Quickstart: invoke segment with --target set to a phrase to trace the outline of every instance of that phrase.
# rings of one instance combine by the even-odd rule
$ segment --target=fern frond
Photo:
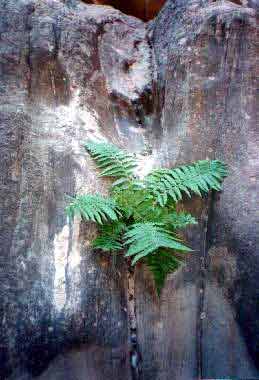
[[[66,211],[68,215],[73,218],[75,214],[81,215],[85,220],[90,221],[97,222],[95,223],[102,224],[110,220],[117,221],[121,214],[115,202],[112,198],[105,198],[98,194],[94,195],[80,195],[73,198],[72,202],[67,206]]]
[[[120,149],[114,145],[109,143],[103,142],[99,143],[90,141],[85,144],[85,148],[91,156],[96,162],[97,165],[101,170],[100,176],[119,177],[121,182],[117,182],[117,185],[121,184],[124,182],[128,181],[128,177],[131,177],[135,168],[137,165],[134,156]]]
[[[158,295],[159,297],[167,276],[171,273],[177,270],[182,264],[182,260],[176,257],[170,252],[163,250],[158,251],[149,255],[145,258],[145,262],[147,266],[152,273]]]
[[[98,227],[99,232],[104,235],[106,234],[113,237],[118,238],[122,233],[126,231],[127,227],[125,223],[123,221],[119,220],[117,221],[111,222],[103,224],[103,225]]]
[[[123,246],[119,241],[108,235],[101,235],[92,241],[92,247],[97,249],[101,249],[101,250],[110,252],[111,251],[117,251],[122,249],[123,247]]]
[[[175,203],[182,199],[183,192],[190,197],[192,192],[201,196],[203,192],[206,193],[210,190],[213,189],[218,191],[221,190],[221,183],[227,175],[227,169],[225,164],[217,160],[201,160],[190,165],[186,165],[173,169],[158,169],[151,172],[146,178],[146,186],[153,195],[157,202],[161,207],[165,206],[170,197]]]
[[[140,187],[136,187],[135,183],[136,182],[132,181],[127,188],[117,188],[113,191],[112,195],[116,202],[119,206],[124,212],[125,217],[128,218],[133,217],[135,221],[139,220],[143,220],[142,217],[153,205],[154,201],[152,195],[144,189]]]
[[[186,227],[189,225],[193,225],[197,224],[197,221],[196,220],[191,214],[183,212],[179,212],[179,213],[174,211],[165,216],[162,222],[176,230],[179,229],[181,229]]]
[[[173,249],[177,251],[190,252],[191,249],[182,244],[175,236],[162,225],[158,223],[139,223],[132,225],[129,229],[124,235],[124,245],[128,245],[129,248],[125,256],[130,257],[134,256],[132,262],[133,266],[136,262],[160,248],[169,248]]]
[[[99,232],[99,236],[92,242],[92,247],[95,248],[100,249],[104,251],[117,251],[123,249],[122,240],[122,234],[127,228],[126,224],[119,220],[120,221],[111,222],[113,223],[104,224],[98,228]]]

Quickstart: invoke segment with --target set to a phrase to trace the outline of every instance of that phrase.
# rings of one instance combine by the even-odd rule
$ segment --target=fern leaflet
[[[191,197],[191,192],[200,195],[207,192],[212,189],[219,191],[221,188],[221,182],[227,175],[227,170],[225,164],[217,160],[212,161],[206,160],[202,160],[194,163],[194,164],[182,166],[174,169],[158,169],[151,172],[146,178],[146,187],[153,195],[157,202],[161,207],[165,206],[170,198],[176,203],[182,199],[182,194],[184,193]]]
[[[111,251],[115,251],[120,250],[124,247],[123,246],[119,241],[112,237],[108,235],[100,235],[95,239],[93,240],[92,245],[93,248],[101,249],[101,250],[110,252]]]
[[[167,275],[177,270],[181,265],[183,261],[177,258],[170,252],[163,250],[158,251],[149,255],[145,258],[145,262],[151,272],[152,273],[158,295],[160,295],[162,289],[164,285]]]
[[[191,214],[183,212],[172,212],[170,213],[164,217],[163,221],[162,219],[163,224],[165,224],[176,230],[179,229],[181,229],[186,227],[189,225],[193,225],[197,224],[197,221],[196,220]]]
[[[170,248],[178,251],[189,252],[192,250],[181,243],[172,233],[159,223],[150,223],[141,223],[133,224],[129,229],[124,235],[124,244],[130,246],[125,256],[130,257],[134,256],[132,262],[133,266],[136,262],[160,248]]]
[[[104,251],[117,251],[123,249],[122,238],[122,234],[126,229],[127,228],[125,224],[121,221],[117,221],[112,223],[102,225],[98,227],[99,232],[99,236],[95,239],[94,239],[92,243],[92,247],[100,249]]]
[[[76,214],[81,215],[85,220],[90,221],[97,222],[95,223],[102,224],[110,220],[115,221],[121,216],[121,214],[115,202],[112,198],[105,198],[98,194],[94,195],[80,195],[73,198],[72,202],[67,206],[66,211],[68,216],[72,217]]]
[[[128,177],[132,177],[133,172],[137,165],[133,155],[130,154],[109,143],[101,142],[99,143],[90,141],[85,144],[86,149],[96,162],[97,165],[101,170],[100,176],[119,177],[117,184],[118,185],[128,181]]]

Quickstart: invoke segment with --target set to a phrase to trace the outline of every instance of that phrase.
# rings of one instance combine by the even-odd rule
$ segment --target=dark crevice
[[[150,123],[148,132],[149,136],[148,136],[152,143],[157,142],[163,133],[161,124],[162,116],[162,110],[164,106],[164,90],[158,86],[158,78],[157,61],[156,56],[154,51],[153,40],[153,33],[146,27],[146,40],[148,44],[150,53],[150,57],[152,76],[152,85],[150,95],[150,104],[152,104],[152,108],[149,113],[152,113],[152,122]]]
[[[141,376],[141,366],[142,358],[138,342],[136,310],[135,289],[135,272],[131,265],[130,261],[128,264],[128,271],[127,275],[128,279],[127,288],[127,298],[128,318],[129,340],[129,355],[131,371],[132,380],[140,380]]]
[[[66,297],[64,309],[65,310],[67,305],[67,301],[68,301],[70,297],[71,283],[69,272],[69,261],[70,253],[72,252],[72,248],[73,230],[73,224],[70,218],[68,218],[69,231],[69,235],[67,253],[66,257],[65,276],[65,289]]]
[[[58,24],[52,24],[54,40],[54,46],[53,57],[55,60],[58,56],[58,54],[60,46],[61,33],[61,29]]]
[[[158,13],[163,6],[167,0],[129,0],[125,1],[115,0],[81,0],[88,4],[93,4],[102,6],[104,5],[108,5],[113,7],[128,15],[130,15],[140,19],[144,21],[148,21],[153,19]]]
[[[31,57],[32,48],[31,47],[31,32],[33,28],[32,25],[32,15],[35,11],[35,7],[32,4],[27,7],[28,11],[27,16],[25,22],[25,30],[28,32],[27,47],[26,62],[29,70],[28,73],[28,95],[29,99],[31,95],[32,79],[32,75],[33,67]]]
[[[203,233],[203,237],[201,240],[201,245],[200,268],[200,277],[198,285],[199,296],[199,300],[197,322],[197,367],[198,379],[201,380],[203,379],[203,319],[206,318],[205,311],[205,298],[206,282],[206,278],[208,267],[208,253],[211,242],[211,228],[209,227],[213,218],[213,206],[214,196],[209,194],[205,201],[206,202],[201,216],[201,222]]]

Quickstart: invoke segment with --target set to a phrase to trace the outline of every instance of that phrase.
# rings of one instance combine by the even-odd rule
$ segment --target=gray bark
[[[256,1],[241,5],[230,2],[168,1],[156,19],[147,24],[111,8],[84,4],[80,1],[42,0],[1,0],[0,5],[0,39],[1,43],[0,78],[0,178],[1,182],[0,195],[0,280],[0,377],[9,380],[76,380],[133,379],[135,372],[141,380],[188,380],[200,378],[259,378],[258,345],[259,331],[258,289],[257,280],[259,273],[256,209],[258,146],[256,139],[256,64],[257,22]],[[114,270],[110,257],[91,251],[89,242],[95,234],[94,226],[86,225],[79,220],[68,222],[64,211],[67,201],[66,196],[95,191],[106,192],[106,183],[96,176],[95,167],[84,150],[83,143],[90,138],[103,138],[137,153],[151,147],[152,153],[143,157],[143,168],[176,165],[198,159],[213,158],[223,159],[229,166],[230,173],[220,194],[185,205],[200,221],[199,226],[186,231],[186,236],[196,251],[183,268],[169,277],[160,300],[156,297],[152,280],[146,268],[138,267],[135,274],[134,303],[139,359],[137,372],[132,371],[130,357],[132,349],[130,325],[127,266],[122,257]]]

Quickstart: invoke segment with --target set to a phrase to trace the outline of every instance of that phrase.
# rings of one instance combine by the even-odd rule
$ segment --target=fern
[[[175,257],[171,252],[163,250],[159,250],[159,251],[147,256],[145,259],[145,262],[151,272],[152,272],[158,295],[160,295],[161,291],[163,287],[167,276],[171,273],[177,270],[182,264],[182,259]]]
[[[128,232],[125,233],[124,238],[124,244],[130,246],[125,256],[130,257],[134,256],[132,262],[132,266],[141,259],[146,256],[152,253],[160,248],[170,248],[178,251],[189,252],[191,251],[191,249],[182,244],[170,231],[160,224],[156,223],[138,223],[132,225]]]
[[[121,216],[121,214],[115,202],[112,198],[105,198],[100,195],[96,194],[97,195],[83,195],[75,197],[66,209],[68,216],[72,217],[76,214],[80,215],[87,221],[92,221],[101,224],[108,221],[108,220],[115,221]]]
[[[153,198],[151,194],[147,193],[145,189],[133,186],[135,185],[131,183],[125,188],[121,187],[117,188],[113,191],[112,195],[116,202],[119,206],[124,212],[125,217],[128,219],[132,216],[135,221],[141,219],[144,215],[146,213],[153,207]]]
[[[69,216],[80,215],[87,221],[92,221],[98,224],[98,236],[92,243],[92,247],[110,252],[126,251],[125,255],[133,266],[140,261],[144,262],[152,272],[158,293],[160,293],[168,274],[178,269],[184,258],[183,254],[191,251],[177,236],[177,231],[186,227],[197,223],[195,219],[191,214],[176,211],[176,203],[182,199],[184,194],[190,197],[195,193],[200,196],[212,190],[220,191],[223,179],[227,174],[227,169],[224,163],[216,160],[212,161],[205,160],[173,169],[155,169],[141,181],[134,173],[137,164],[134,156],[111,144],[102,142],[97,143],[89,141],[84,146],[101,170],[100,176],[107,176],[115,179],[110,189],[110,197],[104,197],[99,194],[78,196],[72,199],[66,210]]]
[[[101,235],[94,239],[92,243],[92,247],[95,248],[100,249],[104,251],[115,251],[120,250],[124,247],[123,246],[119,241],[112,237],[108,235]]]
[[[166,216],[165,217],[163,220],[163,224],[164,223],[172,228],[176,230],[178,229],[182,229],[188,226],[189,225],[193,225],[197,224],[197,222],[195,218],[190,214],[183,212],[178,213],[176,212],[172,212]]]
[[[170,198],[176,203],[181,200],[184,193],[191,197],[191,192],[192,192],[200,196],[208,191],[213,189],[218,191],[221,190],[221,182],[227,175],[227,170],[225,164],[217,160],[212,161],[206,160],[198,161],[193,164],[179,167],[175,169],[158,169],[151,172],[146,178],[146,184],[147,188],[153,195],[157,202],[161,207],[165,206]]]
[[[106,234],[117,238],[117,237],[121,236],[122,232],[123,234],[127,228],[126,224],[121,220],[118,220],[118,221],[107,223],[100,226],[99,227],[99,232],[102,234]]]
[[[120,177],[116,184],[117,185],[124,183],[127,179],[133,175],[133,172],[137,165],[133,155],[127,153],[115,146],[111,144],[107,143],[99,143],[90,141],[85,144],[86,149],[96,162],[97,166],[102,170],[99,176]]]
[[[100,249],[104,251],[117,251],[123,249],[122,238],[122,233],[127,229],[126,224],[120,221],[115,222],[109,224],[105,224],[99,227],[99,236],[95,239],[94,239],[92,243],[92,247]]]

